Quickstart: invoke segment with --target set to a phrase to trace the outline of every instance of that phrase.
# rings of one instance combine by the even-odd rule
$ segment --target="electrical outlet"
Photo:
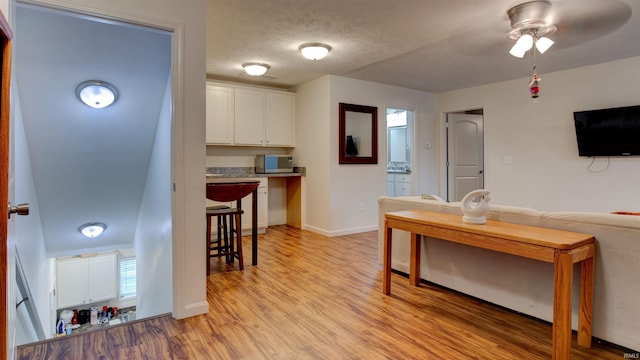
[[[364,203],[360,203],[359,205],[359,209],[360,211],[364,211]]]

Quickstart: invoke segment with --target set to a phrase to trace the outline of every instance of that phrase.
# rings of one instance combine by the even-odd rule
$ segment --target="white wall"
[[[51,319],[51,315],[49,303],[49,296],[52,289],[54,278],[54,259],[47,258],[44,238],[41,226],[38,203],[32,175],[30,158],[23,126],[19,95],[14,91],[14,117],[12,125],[13,131],[13,159],[14,178],[21,179],[15,185],[15,201],[29,203],[29,216],[13,216],[15,246],[20,257],[32,296],[31,302],[36,307],[45,336],[52,337],[55,319]],[[16,345],[31,342],[38,339],[24,338],[17,336],[15,340]],[[8,300],[11,310],[15,311],[16,298],[13,291]],[[15,277],[11,277],[12,287],[15,282]],[[13,260],[9,265],[15,267]],[[25,307],[24,303],[21,307]]]
[[[0,10],[5,18],[6,19],[9,21],[11,14],[9,6],[9,0],[0,0]]]
[[[172,32],[172,111],[173,116],[172,131],[172,156],[171,160],[172,178],[175,188],[172,194],[172,265],[173,290],[172,313],[175,318],[182,318],[207,312],[205,262],[202,256],[202,235],[205,231],[205,216],[192,216],[205,212],[205,96],[206,2],[202,0],[175,1],[171,0],[115,0],[106,2],[101,0],[40,0],[35,3],[73,10],[166,29]],[[154,285],[165,286],[165,282]]]
[[[134,241],[137,266],[136,313],[137,319],[171,312],[172,306],[172,248],[171,193],[171,164],[167,161],[171,154],[171,82],[168,78],[163,105],[161,111],[150,161]]]
[[[540,210],[568,210],[606,212],[619,210],[638,211],[640,207],[640,157],[625,157],[597,158],[591,169],[602,172],[589,171],[592,159],[578,156],[573,119],[573,111],[634,105],[640,105],[640,57],[627,59],[548,74],[538,73],[542,79],[539,102],[534,103],[529,96],[526,78],[440,94],[439,107],[441,113],[478,108],[484,108],[485,136],[485,187],[491,191],[492,203],[531,207]],[[445,193],[444,178],[441,177],[440,193]],[[513,162],[509,164],[504,161],[504,157],[511,157]]]
[[[329,105],[329,77],[323,77],[296,87],[296,121],[295,130],[296,147],[293,154],[294,158],[300,165],[306,167],[306,175],[303,190],[303,211],[302,227],[317,232],[324,233],[330,229],[329,197],[331,182],[331,175],[328,168],[331,154],[328,148],[330,140],[330,123],[331,119]]]
[[[419,145],[428,142],[432,143],[436,137],[434,122],[437,95],[420,91],[334,76],[327,76],[297,87],[296,133],[296,148],[294,154],[300,163],[307,167],[304,208],[306,218],[302,220],[304,228],[330,236],[373,230],[377,228],[377,197],[386,194],[386,128],[385,123],[387,107],[401,108],[415,111],[416,131],[416,145],[415,160],[416,194],[425,192],[434,193],[437,187],[437,176],[433,170],[436,166],[436,158],[433,150],[427,150]],[[340,102],[378,107],[378,164],[356,165],[338,165],[338,106]]]

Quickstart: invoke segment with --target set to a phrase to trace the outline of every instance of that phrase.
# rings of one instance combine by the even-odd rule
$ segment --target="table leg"
[[[257,222],[258,216],[258,192],[257,187],[252,193],[252,265],[258,265],[258,220]]]
[[[410,284],[415,286],[419,286],[420,280],[420,261],[421,253],[420,255],[421,239],[421,235],[415,233],[411,233],[411,239],[410,262]]]
[[[552,336],[552,360],[570,360],[571,337],[572,293],[573,262],[571,254],[564,252],[556,251],[554,261],[554,292],[553,313]]]
[[[594,278],[595,248],[594,246],[593,256],[583,260],[581,263],[580,278],[580,287],[578,333],[578,345],[588,348],[591,348],[592,335],[592,312],[593,306]]]
[[[385,218],[385,221],[384,246],[383,272],[383,293],[389,296],[391,287],[391,261],[392,239],[392,228],[388,227],[388,222]]]

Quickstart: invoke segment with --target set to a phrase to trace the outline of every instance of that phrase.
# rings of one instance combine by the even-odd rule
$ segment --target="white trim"
[[[329,231],[325,229],[308,225],[304,225],[303,229],[323,235],[329,237],[333,237],[353,234],[372,231],[378,230],[378,226],[374,225],[352,228],[337,230],[333,231]]]

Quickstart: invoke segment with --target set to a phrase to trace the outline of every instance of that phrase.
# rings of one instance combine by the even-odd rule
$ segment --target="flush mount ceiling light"
[[[548,21],[548,13],[551,6],[550,1],[541,0],[537,1],[531,1],[517,5],[508,10],[507,14],[510,20],[512,29],[506,36],[513,40],[517,40],[515,44],[511,49],[509,53],[515,57],[522,58],[527,51],[531,49],[534,45],[541,54],[548,50],[555,42],[544,36],[552,34],[556,31],[556,26],[552,24]]]
[[[118,94],[116,88],[112,85],[106,82],[98,80],[91,80],[80,83],[76,89],[76,95],[82,102],[91,107],[96,108],[103,108],[109,106],[117,100]]]
[[[325,57],[331,49],[329,45],[322,43],[306,43],[299,46],[299,49],[304,57],[311,60],[319,60]]]
[[[80,225],[79,231],[85,236],[89,238],[94,238],[102,234],[105,229],[106,229],[106,225],[102,223],[88,223],[81,226]]]
[[[255,62],[250,62],[242,64],[242,66],[247,74],[253,76],[261,76],[265,74],[270,67],[268,64],[261,63]]]

